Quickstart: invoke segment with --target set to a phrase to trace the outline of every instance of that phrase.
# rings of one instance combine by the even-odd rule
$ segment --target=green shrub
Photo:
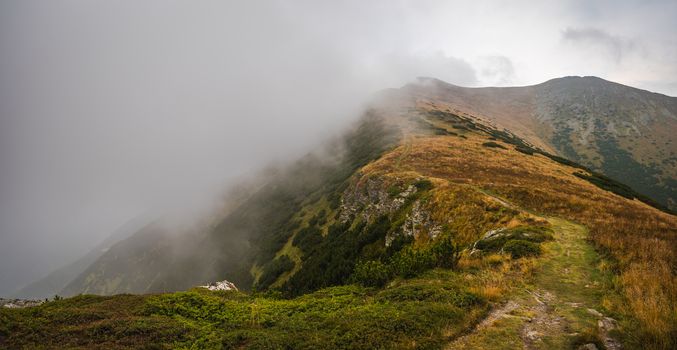
[[[420,180],[415,183],[414,184],[418,191],[424,191],[429,190],[433,188],[433,186],[432,182],[426,179],[422,179],[424,180]]]
[[[509,230],[512,234],[513,239],[517,239],[526,240],[531,242],[540,243],[552,239],[552,231],[550,228],[539,226],[521,226]]]
[[[389,187],[387,190],[389,197],[393,198],[399,195],[402,191],[401,187],[398,185],[395,184],[390,186]]]
[[[445,303],[450,303],[459,307],[467,307],[485,302],[481,297],[463,290],[457,285],[452,286],[444,283],[430,283],[426,281],[422,283],[416,280],[413,280],[407,284],[383,290],[377,294],[376,300],[380,302],[405,302],[412,301],[416,302],[427,301],[431,301]]]
[[[490,141],[482,144],[482,146],[492,148],[496,148],[507,149],[507,148],[500,144],[492,141]]]
[[[534,153],[534,149],[532,148],[521,146],[516,146],[515,149],[516,151],[529,155],[533,155]]]
[[[426,270],[430,269],[436,266],[437,261],[431,251],[426,249],[418,249],[408,246],[392,257],[391,262],[391,266],[395,274],[404,278],[410,278],[415,276]]]
[[[390,253],[390,257],[386,263],[376,260],[358,263],[351,278],[355,282],[359,283],[365,286],[382,286],[393,277],[397,276],[405,278],[411,278],[425,271],[438,267],[447,268],[455,268],[459,260],[461,249],[452,241],[451,236],[445,235],[426,247],[413,247],[409,243],[414,239],[408,236],[400,236],[393,242],[397,242],[400,247],[395,251]]]
[[[323,209],[319,212],[309,220],[308,225],[311,226],[322,226],[325,222],[326,224],[326,211],[327,210]]]
[[[294,268],[295,264],[287,255],[283,255],[267,263],[263,268],[263,272],[256,284],[255,289],[259,290],[263,290],[271,285],[285,272],[290,271]]]
[[[391,257],[392,256],[414,241],[414,237],[410,235],[399,234],[391,241],[389,246],[387,247],[385,252],[387,257]]]
[[[367,287],[382,287],[391,279],[392,275],[391,268],[387,265],[378,260],[373,261],[359,262],[356,266],[352,277],[353,281]]]
[[[529,256],[533,256],[540,255],[541,251],[540,246],[536,243],[531,242],[523,240],[510,240],[504,245],[503,249],[505,252],[510,253],[512,258],[514,259]]]
[[[452,239],[450,235],[446,235],[441,237],[431,246],[430,250],[433,255],[436,262],[436,267],[449,268],[455,268],[457,265],[460,258],[461,249]]]
[[[480,240],[475,244],[474,248],[484,251],[500,251],[509,240],[522,240],[536,243],[540,243],[552,239],[551,229],[539,226],[522,226],[517,228],[508,229],[490,238]]]
[[[304,253],[308,253],[320,243],[324,240],[319,229],[315,226],[309,226],[300,230],[296,235],[293,240],[293,245],[301,249]]]
[[[328,200],[330,209],[335,210],[339,208],[340,206],[341,201],[341,197],[339,193],[335,192],[334,193],[333,192]]]

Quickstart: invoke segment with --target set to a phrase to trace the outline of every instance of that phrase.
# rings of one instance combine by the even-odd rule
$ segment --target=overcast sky
[[[17,288],[82,255],[126,221],[148,210],[169,205],[191,206],[239,176],[272,160],[295,158],[354,119],[371,92],[387,87],[398,87],[417,76],[432,76],[462,86],[527,85],[566,75],[591,75],[677,97],[677,1],[239,1],[108,1],[8,0],[0,2],[0,296]]]

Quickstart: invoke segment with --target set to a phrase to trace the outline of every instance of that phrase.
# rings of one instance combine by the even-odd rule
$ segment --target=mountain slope
[[[394,102],[375,106],[370,117],[379,116],[379,128],[397,129],[401,133],[363,134],[363,139],[374,141],[374,135],[402,135],[380,150],[380,157],[370,156],[353,168],[345,167],[341,175],[303,195],[295,209],[283,212],[282,227],[251,238],[253,256],[242,261],[252,263],[250,283],[268,293],[213,292],[202,289],[159,295],[80,296],[24,310],[0,310],[0,345],[11,347],[49,346],[132,348],[153,342],[157,347],[240,348],[399,348],[403,349],[451,347],[497,349],[513,343],[517,347],[544,349],[595,344],[599,347],[621,342],[625,348],[672,348],[675,333],[674,274],[677,218],[631,198],[627,188],[611,181],[597,182],[600,176],[562,158],[531,148],[523,139],[413,98],[399,98]],[[258,201],[247,202],[221,223],[238,218],[232,227],[239,227],[245,212],[260,220],[272,215],[270,210],[253,211],[277,188],[291,188],[278,183],[259,193]],[[219,224],[210,234],[227,234],[228,226]],[[272,264],[286,257],[294,264]],[[589,244],[606,253],[601,256]]]
[[[438,105],[451,108],[455,113],[471,115],[485,120],[501,128],[507,128],[522,138],[547,151],[575,161],[623,182],[667,207],[675,209],[677,194],[677,145],[673,140],[677,130],[677,97],[671,97],[633,88],[594,77],[564,77],[533,86],[496,88],[463,88],[432,79],[421,79],[418,83],[407,86],[404,90],[411,95]]]
[[[310,154],[277,173],[272,179],[252,191],[240,204],[228,212],[217,215],[215,220],[199,229],[173,236],[167,234],[161,225],[150,226],[114,246],[64,289],[63,295],[73,295],[81,293],[111,294],[120,293],[140,293],[184,290],[192,287],[227,278],[245,290],[252,288],[253,277],[249,271],[256,263],[262,265],[270,261],[284,244],[295,227],[291,219],[302,209],[305,203],[334,192],[353,171],[373,159],[398,140],[398,131],[384,123],[380,117],[368,114],[343,138],[329,142],[327,146],[316,154]]]
[[[124,225],[110,235],[103,241],[92,249],[85,255],[73,262],[57,269],[53,271],[46,276],[28,285],[23,287],[13,294],[15,298],[39,299],[52,297],[58,294],[64,295],[62,292],[67,285],[82,273],[116,243],[138,232],[149,220],[143,217],[138,217]]]
[[[523,139],[485,119],[457,112],[434,95],[420,95],[421,86],[383,92],[358,126],[341,141],[294,164],[190,242],[179,259],[169,255],[176,243],[167,243],[161,236],[133,237],[110,250],[89,269],[100,273],[83,275],[81,287],[112,293],[131,291],[123,281],[139,281],[138,292],[158,292],[185,289],[211,280],[234,280],[240,289],[263,291],[265,295],[215,294],[200,290],[159,296],[99,298],[83,296],[35,310],[54,331],[58,317],[48,310],[79,311],[105,322],[71,322],[76,346],[108,345],[121,347],[139,336],[203,345],[260,348],[294,344],[298,348],[440,347],[472,329],[491,308],[500,308],[503,302],[524,300],[519,293],[551,291],[560,303],[585,303],[585,308],[569,306],[556,316],[572,332],[552,339],[547,333],[535,347],[546,348],[550,340],[573,347],[587,341],[601,345],[608,335],[630,347],[672,348],[677,331],[676,276],[677,218],[647,204],[648,200],[622,184],[550,152],[535,139]],[[99,341],[86,336],[102,325],[116,330],[127,322],[147,325],[137,333],[120,330],[117,336]],[[31,311],[1,314],[16,330],[12,334],[29,333]],[[591,308],[617,321],[617,330],[610,335],[584,309]],[[570,221],[583,225],[590,233],[576,225],[576,246],[568,245]],[[127,309],[101,316],[101,308],[120,303]],[[586,278],[596,281],[585,294],[574,292]],[[562,286],[553,286],[552,279],[541,279],[543,273],[554,274]],[[157,324],[176,330],[170,338]],[[550,250],[571,247],[564,256]],[[563,259],[583,251],[588,257]],[[8,343],[19,343],[19,339],[5,335]]]

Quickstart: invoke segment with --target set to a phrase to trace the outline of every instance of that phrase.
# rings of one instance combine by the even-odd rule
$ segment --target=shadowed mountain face
[[[677,98],[633,88],[594,77],[566,77],[551,80],[535,86],[495,88],[465,88],[452,85],[433,79],[422,79],[416,84],[407,85],[403,90],[419,99],[485,120],[489,123],[509,130],[539,147],[584,165],[631,186],[638,191],[674,210],[677,206],[677,147],[673,139],[677,131]]]

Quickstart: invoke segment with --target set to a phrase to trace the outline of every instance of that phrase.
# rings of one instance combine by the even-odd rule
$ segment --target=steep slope
[[[60,294],[64,296],[71,296],[82,293],[95,294],[106,294],[121,293],[144,292],[158,275],[163,273],[168,265],[175,256],[171,237],[158,224],[151,224],[143,228],[130,237],[115,244],[99,257],[61,290]],[[191,242],[187,238],[184,242]]]
[[[432,79],[422,79],[416,84],[410,85],[403,90],[412,95],[449,108],[460,115],[467,114],[487,121],[501,128],[507,128],[522,138],[547,151],[580,163],[615,179],[621,180],[640,192],[671,208],[675,209],[677,194],[677,145],[673,140],[677,130],[677,97],[671,97],[633,88],[594,77],[564,77],[533,86],[496,88],[463,88]]]
[[[258,288],[286,283],[286,279],[301,268],[300,257],[305,253],[290,241],[292,235],[298,244],[297,232],[320,211],[334,212],[339,198],[347,196],[339,191],[353,171],[385,151],[401,135],[420,133],[420,128],[444,122],[445,113],[449,111],[474,123],[460,122],[449,130],[475,124],[508,135],[519,143],[543,153],[564,155],[630,184],[638,191],[663,204],[669,204],[675,189],[670,185],[675,178],[669,160],[660,172],[647,169],[621,148],[612,149],[610,145],[632,130],[655,136],[658,144],[668,144],[665,149],[656,150],[644,147],[640,153],[663,157],[674,148],[666,130],[677,130],[674,123],[674,98],[646,92],[590,77],[576,78],[561,78],[530,87],[467,89],[428,79],[397,89],[388,90],[380,94],[364,121],[344,138],[282,170],[252,191],[232,213],[223,213],[209,224],[190,233],[172,237],[158,233],[163,230],[157,227],[153,232],[141,232],[108,252],[61,292],[66,296],[84,292],[102,294],[156,292],[182,290],[195,285],[228,278],[248,290],[256,281]],[[614,129],[615,133],[601,134],[583,125]],[[321,228],[325,235],[336,220],[332,218]],[[421,118],[421,107],[438,114]],[[626,197],[634,198],[632,190],[626,189]],[[599,154],[585,158],[583,152]],[[302,211],[308,204],[314,209]],[[571,132],[565,125],[575,125]],[[282,274],[285,281],[275,281]],[[347,222],[345,216],[338,221]],[[286,254],[279,254],[284,247]]]
[[[62,292],[68,283],[74,280],[116,243],[125,239],[138,231],[149,222],[149,219],[144,217],[138,217],[125,224],[92,249],[86,254],[71,263],[57,269],[53,271],[46,276],[18,290],[13,296],[17,298],[38,299],[53,297],[58,294],[64,295]]]
[[[201,289],[161,295],[99,297],[82,296],[21,310],[0,310],[0,345],[11,347],[76,347],[135,348],[151,342],[158,347],[237,348],[349,348],[353,349],[458,347],[460,341],[477,348],[504,348],[508,344],[530,349],[573,348],[586,344],[609,345],[620,341],[625,348],[672,348],[677,331],[675,324],[677,218],[639,201],[630,189],[567,160],[539,150],[518,137],[397,90],[388,92],[368,115],[366,120],[346,145],[353,161],[325,173],[304,163],[262,190],[206,233],[228,241],[231,232],[239,232],[261,220],[271,220],[253,226],[261,234],[247,234],[248,249],[236,265],[216,259],[216,265],[193,266],[192,274],[216,266],[220,278],[237,279],[267,293],[213,292]],[[293,181],[312,168],[316,181]]]
[[[488,120],[458,112],[435,97],[420,95],[421,86],[383,92],[361,121],[346,137],[290,166],[216,222],[179,243],[170,242],[152,227],[113,247],[83,274],[72,290],[110,294],[125,292],[158,292],[178,290],[216,280],[229,279],[243,290],[267,291],[266,296],[226,295],[198,291],[126,300],[81,297],[48,307],[94,313],[107,303],[133,303],[129,311],[103,317],[113,329],[123,321],[168,323],[167,327],[187,326],[170,341],[262,348],[293,343],[299,348],[336,347],[371,348],[378,346],[414,349],[419,343],[436,348],[470,330],[491,307],[519,299],[518,293],[551,288],[551,281],[539,279],[539,273],[554,274],[566,282],[568,272],[603,275],[591,291],[594,296],[558,294],[558,302],[581,303],[617,320],[619,332],[612,336],[630,347],[670,348],[677,333],[676,272],[677,219],[649,205],[651,201],[622,184],[554,154],[535,140],[526,140]],[[573,332],[553,340],[570,346],[586,340],[601,345],[608,334],[580,309],[569,310],[561,316]],[[593,253],[587,238],[602,255],[550,267],[552,249],[568,245],[561,239],[571,225],[558,220],[574,221],[590,231],[574,248]],[[71,329],[83,342],[73,346],[88,346],[95,324],[85,322]],[[32,315],[31,311],[5,315],[18,330],[25,331],[24,317]],[[111,342],[132,340],[123,332]],[[158,336],[154,327],[139,332]],[[59,317],[47,314],[46,325]],[[172,253],[178,245],[183,248],[178,256]],[[570,292],[581,281],[573,278]],[[351,324],[342,319],[358,320]]]
[[[272,175],[241,198],[236,206],[218,214],[206,224],[182,233],[169,235],[164,225],[150,225],[110,249],[63,290],[62,294],[68,296],[83,293],[106,294],[160,292],[183,290],[199,285],[227,278],[244,290],[251,289],[253,278],[249,271],[255,263],[262,265],[271,261],[277,251],[285,244],[295,227],[291,219],[303,208],[304,204],[331,193],[358,168],[372,160],[397,141],[399,131],[385,123],[381,117],[367,113],[361,121],[341,139],[331,141],[322,149],[305,157]]]

